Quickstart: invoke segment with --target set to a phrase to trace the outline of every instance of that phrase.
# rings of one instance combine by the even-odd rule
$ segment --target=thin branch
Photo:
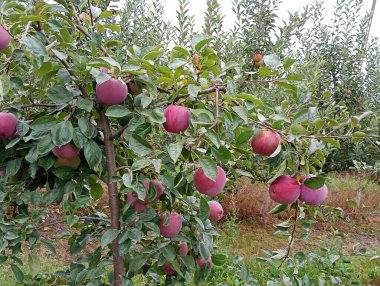
[[[121,166],[117,168],[117,172],[127,169],[131,168],[129,167],[131,166]]]
[[[215,93],[215,107],[216,107],[215,122],[210,126],[210,130],[211,129],[215,127],[216,127],[219,122],[219,88],[216,88]]]
[[[75,7],[72,3],[71,6],[73,10],[77,23],[76,25],[75,25],[77,29],[81,32],[89,39],[91,39],[91,36],[87,29],[83,26],[81,22]],[[108,52],[106,50],[103,46],[100,46],[100,50],[107,56],[109,56]]]
[[[160,87],[157,87],[157,90],[164,93],[169,94],[171,94],[171,92],[167,90]]]
[[[114,139],[122,135],[124,131],[128,128],[128,124],[127,124],[123,126],[118,129],[118,131],[116,131],[116,132],[112,134],[112,138]]]
[[[294,223],[291,234],[291,238],[289,242],[287,252],[281,263],[278,268],[282,268],[281,267],[285,261],[286,261],[289,256],[293,242],[294,242],[295,232],[297,224],[298,218],[298,209],[299,207],[297,202],[296,205],[294,220]]]
[[[99,217],[86,216],[82,216],[78,219],[85,221],[101,221],[109,223],[112,222],[108,219]]]
[[[91,2],[90,0],[86,1],[88,2],[89,12],[91,24],[92,27],[94,27],[94,22],[91,6]]]

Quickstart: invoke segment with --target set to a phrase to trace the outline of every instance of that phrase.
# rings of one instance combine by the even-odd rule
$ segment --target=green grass
[[[211,275],[204,286],[221,285],[227,282],[233,286],[243,285],[242,277],[251,275],[252,281],[257,281],[255,285],[267,285],[267,281],[271,280],[275,281],[282,280],[286,277],[292,277],[295,272],[303,280],[306,274],[314,286],[318,284],[318,278],[324,277],[326,281],[325,285],[331,285],[331,277],[337,277],[342,280],[342,285],[352,285],[375,286],[380,285],[380,259],[369,260],[371,256],[380,255],[380,251],[371,245],[371,241],[367,241],[366,249],[373,252],[368,257],[360,256],[352,248],[352,244],[355,240],[358,233],[380,233],[378,220],[350,221],[343,231],[343,235],[334,235],[327,229],[316,228],[312,231],[311,240],[303,242],[297,239],[292,250],[291,258],[279,269],[279,261],[263,261],[257,258],[265,255],[262,249],[268,249],[272,251],[282,248],[286,248],[288,241],[273,237],[274,227],[265,225],[262,221],[238,222],[236,215],[231,215],[219,228],[221,235],[216,242],[220,251],[228,255],[227,263],[221,267],[214,267]],[[21,258],[24,264],[21,268],[26,276],[38,273],[48,273],[52,274],[58,270],[63,270],[67,265],[58,259],[59,255],[52,256],[43,251],[39,250],[24,254]],[[332,175],[328,182],[333,194],[339,192],[352,194],[358,190],[366,194],[380,194],[380,186],[369,181],[359,178],[349,178],[339,175]],[[9,266],[1,266],[0,271],[0,286],[15,286],[15,278]],[[137,276],[134,280],[136,286],[147,285],[142,276]],[[235,264],[232,259],[238,255],[244,259]],[[294,260],[294,255],[305,260]],[[30,254],[33,259],[28,263]],[[339,258],[334,262],[337,254]]]

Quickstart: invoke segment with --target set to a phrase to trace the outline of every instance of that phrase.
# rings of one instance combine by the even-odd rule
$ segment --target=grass
[[[273,250],[286,248],[288,241],[273,237],[274,229],[272,225],[276,220],[272,217],[260,216],[262,203],[254,202],[260,210],[254,209],[245,203],[239,206],[239,201],[230,200],[229,204],[234,204],[238,207],[250,207],[246,214],[254,216],[241,221],[240,214],[233,211],[235,206],[229,211],[228,218],[219,227],[221,235],[217,241],[220,251],[228,254],[229,258],[225,266],[214,268],[210,278],[203,285],[231,285],[243,285],[242,277],[250,277],[254,283],[246,285],[267,285],[267,281],[274,281],[272,285],[279,285],[277,281],[292,277],[296,274],[302,281],[307,276],[313,285],[318,285],[318,279],[324,277],[327,285],[332,285],[331,279],[336,279],[336,285],[355,285],[376,286],[380,285],[380,259],[369,260],[371,256],[380,255],[380,231],[378,218],[372,218],[354,219],[346,221],[325,222],[313,227],[310,240],[305,241],[297,240],[292,250],[291,257],[285,265],[278,270],[279,261],[264,261],[257,258],[265,255],[263,249]],[[342,207],[347,212],[371,212],[379,208],[380,198],[380,186],[361,177],[333,174],[327,183],[330,190],[329,203],[336,207]],[[36,250],[24,254],[21,258],[24,263],[22,269],[26,276],[38,273],[53,273],[66,267],[68,262],[62,261],[44,251]],[[0,286],[6,286],[15,285],[15,278],[9,266],[0,268]],[[246,194],[252,193],[255,198],[261,193],[256,190],[264,188],[246,185],[242,191]],[[145,285],[143,277],[135,277],[135,285]],[[244,260],[234,263],[233,258],[240,255]],[[58,248],[58,252],[64,252],[63,248]],[[65,253],[58,253],[62,258]],[[253,201],[251,197],[245,201]],[[349,202],[354,200],[356,205]],[[363,252],[366,256],[358,255]],[[303,258],[297,260],[293,257]]]

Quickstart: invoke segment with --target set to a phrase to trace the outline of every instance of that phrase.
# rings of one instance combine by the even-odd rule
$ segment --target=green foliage
[[[269,183],[282,174],[320,174],[330,152],[339,146],[339,138],[358,139],[374,135],[375,131],[359,123],[372,113],[349,109],[326,84],[317,88],[311,72],[304,73],[304,63],[273,50],[275,46],[269,36],[275,29],[275,12],[279,1],[234,1],[239,27],[230,35],[222,36],[220,7],[217,1],[209,1],[204,30],[206,35],[194,34],[194,16],[189,14],[189,0],[179,0],[178,25],[173,27],[160,17],[164,8],[159,0],[149,5],[143,0],[126,1],[124,9],[105,6],[98,1],[79,2],[60,0],[53,3],[5,0],[1,5],[2,20],[13,36],[12,44],[0,54],[2,61],[0,84],[0,109],[17,114],[19,121],[16,139],[0,141],[0,169],[7,173],[0,181],[0,252],[4,258],[0,262],[9,264],[17,280],[21,283],[27,279],[20,268],[22,262],[18,257],[24,247],[34,248],[41,243],[54,252],[53,243],[39,235],[38,226],[54,204],[63,207],[67,224],[71,231],[67,233],[70,255],[79,257],[67,269],[56,274],[46,285],[99,285],[106,283],[133,285],[132,278],[143,273],[150,285],[189,283],[194,279],[198,284],[210,275],[210,266],[203,271],[193,262],[198,258],[208,260],[211,255],[219,266],[226,259],[219,253],[215,253],[214,238],[219,234],[207,218],[209,213],[207,198],[198,193],[193,185],[193,171],[200,166],[211,179],[215,178],[217,165],[223,167],[228,177],[226,191],[234,191],[234,180],[244,176]],[[112,78],[118,78],[128,84],[131,92],[123,104],[109,107],[101,106],[96,99],[96,85]],[[282,135],[282,149],[268,159],[252,154],[248,139],[262,128],[268,128]],[[192,113],[190,128],[179,134],[167,133],[162,126],[165,121],[164,107],[172,104],[186,106]],[[159,213],[175,211],[183,216],[183,228],[179,236],[172,239],[162,238],[159,228]],[[80,150],[78,167],[61,165],[51,150],[71,142]],[[156,177],[166,187],[158,203],[151,200],[158,190],[144,187],[144,183]],[[142,203],[147,196],[147,208],[139,213],[125,197],[135,194]],[[104,181],[108,187],[110,210],[96,209],[103,192]],[[255,67],[252,61],[252,52],[265,52],[264,67]],[[169,262],[177,274],[162,280],[162,264]],[[190,255],[179,256],[175,244],[180,241],[188,242]],[[291,223],[277,225],[280,235],[289,234]],[[229,44],[236,43],[236,55],[228,59],[227,53],[235,52]],[[244,73],[257,71],[252,82]],[[83,209],[91,209],[91,215],[83,216]],[[168,48],[174,34],[176,46]],[[307,229],[312,222],[302,217]],[[132,83],[139,91],[132,95]],[[196,53],[200,56],[196,63],[192,57]],[[320,80],[329,75],[321,73]],[[99,68],[107,68],[106,74]]]

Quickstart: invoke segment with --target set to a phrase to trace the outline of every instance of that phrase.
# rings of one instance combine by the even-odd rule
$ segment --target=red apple
[[[6,29],[2,26],[0,24],[0,51],[1,51],[7,48],[9,44],[11,39],[10,35]]]
[[[258,53],[256,53],[253,55],[253,59],[255,62],[259,62],[263,60],[263,55]]]
[[[161,195],[163,194],[164,190],[163,184],[158,180],[156,179],[152,179],[154,180],[145,182],[144,181],[144,185],[147,190],[149,190],[150,184],[151,181],[154,184],[154,185],[156,189],[156,197],[151,203],[158,201]],[[148,203],[148,195],[147,193],[145,200],[146,203]]]
[[[126,98],[128,93],[128,89],[126,84],[121,81],[117,79],[109,79],[102,83],[97,85],[96,88],[96,94],[98,102],[105,105],[118,105],[123,103],[123,102]]]
[[[202,168],[198,168],[195,173],[194,176],[194,183],[197,190],[201,193],[205,195],[212,196],[217,196],[223,189],[225,185],[226,181],[226,175],[224,171],[221,167],[217,167],[217,174],[216,181],[214,181],[208,177],[207,177]]]
[[[349,89],[346,89],[344,92],[349,95],[353,94],[351,93],[353,92]]]
[[[211,269],[213,267],[213,263],[211,257],[211,255],[208,260],[208,262],[205,262],[207,261],[203,258],[200,258],[196,259],[196,263],[201,269],[203,272],[208,264]]]
[[[224,211],[223,208],[219,202],[215,201],[209,201],[208,204],[210,209],[210,213],[209,218],[211,221],[216,222],[222,219]]]
[[[191,113],[188,108],[182,106],[170,105],[164,110],[164,115],[166,119],[166,122],[164,123],[164,127],[167,132],[175,133],[179,133],[184,131],[189,127],[189,123],[191,115]]]
[[[172,238],[178,235],[180,232],[182,228],[182,216],[175,212],[173,212],[169,214],[169,224],[166,226],[164,225],[165,219],[167,215],[163,214],[160,215],[160,224],[159,226],[161,235],[165,237],[166,238]]]
[[[194,54],[192,58],[192,60],[194,63],[198,63],[199,62],[201,57],[200,56],[199,54]]]
[[[320,188],[316,189],[315,190],[310,188],[303,184],[301,186],[299,200],[309,205],[321,205],[326,199],[328,195],[328,189],[326,185],[324,185]],[[303,177],[303,181],[305,181],[307,177]]]
[[[300,185],[298,181],[294,178],[288,175],[283,175],[279,177],[270,185],[269,192],[270,198],[274,201],[281,204],[290,204],[294,202],[299,198],[300,194]]]
[[[0,140],[11,139],[16,135],[17,129],[16,131],[18,121],[17,117],[14,114],[6,112],[0,112]]]
[[[189,251],[188,244],[185,242],[180,242],[178,245],[179,250],[179,254],[182,256],[183,256],[187,255]]]
[[[261,131],[256,135],[251,138],[251,145],[253,152],[264,156],[269,156],[274,153],[280,144],[281,142],[281,136],[277,133],[266,129]]]
[[[255,62],[255,66],[258,68],[264,65],[264,61],[263,60]]]
[[[72,159],[68,159],[58,158],[55,163],[54,165],[56,168],[61,167],[67,167],[78,168],[81,162],[81,160],[79,156],[77,156]]]
[[[80,149],[75,146],[75,145],[71,143],[68,143],[60,147],[56,146],[55,146],[52,151],[54,155],[58,158],[69,160],[71,160],[73,159],[79,154],[80,150]]]
[[[162,270],[163,270],[165,274],[171,276],[175,274],[175,271],[171,266],[167,260],[162,266]]]
[[[129,193],[127,196],[127,202],[131,202],[131,206],[138,212],[140,213],[144,211],[148,206],[144,201],[139,199],[136,194]]]
[[[138,95],[142,93],[142,87],[141,87],[134,81],[130,81],[128,84],[128,89],[130,94],[134,95]]]
[[[0,178],[7,176],[6,175],[5,171],[4,170],[0,170]]]

